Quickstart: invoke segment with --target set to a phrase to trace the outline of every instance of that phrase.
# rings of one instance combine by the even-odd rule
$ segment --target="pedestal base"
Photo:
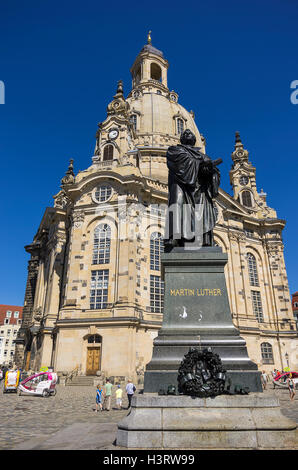
[[[118,425],[116,445],[129,448],[188,449],[292,449],[298,448],[298,436],[296,423],[283,416],[280,410],[279,402],[276,397],[255,393],[244,396],[232,396],[222,395],[215,398],[202,399],[185,396],[159,396],[155,394],[144,393],[146,394],[133,397],[131,412]]]
[[[193,252],[176,250],[162,255],[162,265],[164,272],[165,287],[163,325],[153,343],[153,352],[151,361],[147,364],[144,379],[144,391],[150,393],[157,392],[161,389],[167,389],[168,384],[174,385],[178,389],[177,379],[179,367],[184,356],[188,352],[190,347],[201,348],[209,348],[220,356],[224,368],[227,372],[227,378],[232,392],[236,386],[248,387],[251,392],[262,392],[261,375],[256,364],[251,361],[248,355],[246,343],[233,323],[229,303],[224,270],[228,257],[219,247],[207,247]]]

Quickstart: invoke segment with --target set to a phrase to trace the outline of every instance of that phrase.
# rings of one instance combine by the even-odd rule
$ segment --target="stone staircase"
[[[96,376],[75,376],[71,381],[67,381],[66,384],[66,386],[92,386],[94,385],[94,381],[96,378]]]

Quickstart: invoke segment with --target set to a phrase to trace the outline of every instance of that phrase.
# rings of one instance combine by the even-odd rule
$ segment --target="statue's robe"
[[[168,233],[165,237],[169,240],[179,240],[178,245],[184,245],[184,241],[189,241],[200,240],[202,245],[212,245],[212,231],[216,222],[216,215],[212,199],[218,195],[218,190],[220,182],[220,175],[218,170],[215,166],[211,172],[206,169],[206,162],[211,161],[210,157],[200,152],[198,148],[186,145],[178,144],[180,145],[169,147],[167,153],[167,164],[169,171],[168,182],[169,192],[167,226]]]

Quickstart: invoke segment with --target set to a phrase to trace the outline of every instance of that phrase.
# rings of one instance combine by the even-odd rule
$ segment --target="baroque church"
[[[196,136],[196,145],[205,153],[205,139],[196,126],[194,113],[185,109],[180,103],[179,95],[168,88],[167,73],[169,64],[161,51],[152,46],[151,35],[131,66],[132,89],[125,99],[123,85],[119,80],[115,96],[108,106],[106,119],[98,125],[94,155],[89,167],[75,175],[72,160],[61,182],[61,189],[54,197],[54,205],[46,209],[34,239],[25,249],[30,254],[22,323],[16,342],[15,363],[22,368],[36,370],[48,366],[59,372],[69,372],[76,369],[83,375],[95,375],[98,370],[110,377],[125,377],[140,381],[146,365],[151,359],[153,342],[162,323],[163,311],[163,284],[160,261],[162,251],[168,193],[166,154],[169,145],[178,145],[182,131],[188,127]],[[225,273],[233,322],[246,342],[250,359],[258,365],[259,369],[269,371],[289,366],[294,370],[298,367],[296,322],[293,315],[284,259],[282,233],[286,221],[278,218],[275,210],[267,205],[265,192],[257,190],[256,171],[237,131],[230,169],[231,195],[221,189],[216,200],[217,224],[214,233],[215,242],[229,255]]]

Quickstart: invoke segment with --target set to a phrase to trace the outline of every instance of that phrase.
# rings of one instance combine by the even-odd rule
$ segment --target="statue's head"
[[[192,131],[190,129],[186,129],[181,135],[180,140],[181,144],[186,145],[194,146],[196,142],[196,138]]]

